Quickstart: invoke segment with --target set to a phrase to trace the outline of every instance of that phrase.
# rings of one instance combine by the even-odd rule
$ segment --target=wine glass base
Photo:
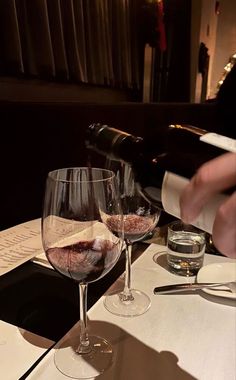
[[[107,310],[113,314],[120,316],[127,317],[133,317],[138,316],[143,314],[150,308],[151,302],[150,298],[146,294],[139,290],[131,289],[132,297],[133,295],[133,300],[129,301],[123,301],[120,296],[120,293],[113,294],[111,295],[107,295],[104,300],[104,305]]]
[[[108,341],[98,336],[89,336],[91,351],[85,354],[80,354],[76,352],[78,345],[78,336],[67,341],[63,341],[56,351],[54,355],[54,361],[56,366],[58,370],[66,376],[70,378],[79,379],[85,379],[94,378],[100,375],[112,365],[113,354],[112,347]]]

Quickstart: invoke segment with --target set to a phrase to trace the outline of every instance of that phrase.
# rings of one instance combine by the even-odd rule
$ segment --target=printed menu
[[[22,264],[27,261],[38,255],[44,254],[41,238],[41,218],[32,220],[7,229],[0,232],[0,276],[8,272]]]

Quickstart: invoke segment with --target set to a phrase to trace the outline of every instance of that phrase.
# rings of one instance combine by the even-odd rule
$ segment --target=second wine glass
[[[106,296],[104,302],[105,308],[113,314],[126,317],[132,317],[140,315],[144,313],[149,309],[151,302],[149,296],[141,290],[131,288],[131,259],[133,243],[143,240],[150,233],[153,231],[159,219],[160,214],[160,210],[154,207],[139,194],[132,170],[130,166],[121,162],[110,160],[106,163],[106,167],[115,172],[120,190],[121,198],[121,205],[123,212],[124,239],[126,244],[125,253],[126,253],[125,276],[125,283],[123,291]],[[119,230],[119,220],[113,215],[109,220],[109,228],[115,232]]]

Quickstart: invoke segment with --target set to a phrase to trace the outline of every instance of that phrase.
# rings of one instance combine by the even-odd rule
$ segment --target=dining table
[[[18,379],[41,357],[47,353],[54,344],[51,340],[33,333],[24,329],[18,327],[10,323],[0,320],[0,378],[6,380],[14,380]]]
[[[166,246],[163,241],[147,244],[139,243],[132,265],[132,287],[143,291],[151,298],[151,306],[144,314],[134,317],[125,317],[112,314],[104,306],[104,298],[120,291],[124,285],[124,268],[117,277],[104,292],[100,289],[101,294],[96,301],[89,305],[88,315],[89,333],[104,337],[111,343],[113,350],[113,364],[103,373],[96,378],[102,380],[236,380],[236,295],[224,288],[215,290],[208,289],[192,290],[163,294],[154,294],[154,288],[165,285],[197,282],[201,280],[213,282],[215,275],[221,276],[221,281],[229,275],[236,280],[236,261],[221,255],[205,253],[203,266],[196,277],[185,277],[171,273],[168,267]],[[17,320],[0,320],[0,353],[1,359],[0,378],[6,380],[64,380],[68,378],[56,368],[53,355],[62,341],[66,347],[74,337],[79,335],[80,322],[72,319],[70,324],[57,336],[50,335],[50,329],[56,321],[55,314],[47,327],[46,318],[38,320],[38,324],[45,325],[37,332],[33,327],[31,332],[17,324]],[[30,266],[39,269],[34,269],[41,277],[37,278],[39,288],[46,276],[50,277],[51,285],[55,280],[58,287],[55,291],[62,292],[63,286],[70,286],[58,283],[58,275],[54,270],[31,261],[13,270],[29,273]],[[100,280],[93,283],[89,292],[99,290]],[[44,292],[50,292],[47,280]],[[58,309],[63,308],[63,304],[59,303]],[[26,314],[32,313],[29,308]],[[68,295],[72,288],[68,288]]]

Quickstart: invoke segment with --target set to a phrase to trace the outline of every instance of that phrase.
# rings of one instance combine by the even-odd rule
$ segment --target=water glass
[[[170,271],[175,274],[183,276],[195,276],[203,264],[206,243],[205,238],[205,232],[191,225],[186,224],[179,220],[173,222],[168,225],[167,246],[167,260]]]

